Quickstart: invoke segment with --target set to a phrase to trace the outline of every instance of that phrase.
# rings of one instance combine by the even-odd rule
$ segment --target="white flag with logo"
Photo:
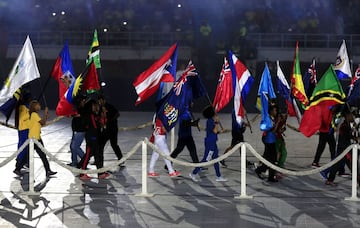
[[[31,42],[29,36],[27,36],[26,40],[22,49],[16,61],[1,90],[0,91],[0,106],[4,104],[8,100],[11,98],[18,88],[19,89],[23,85],[31,81],[40,77],[40,74],[37,65],[35,56]]]

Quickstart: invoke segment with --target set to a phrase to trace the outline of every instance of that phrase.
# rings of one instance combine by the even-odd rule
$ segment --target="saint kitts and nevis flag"
[[[176,77],[177,50],[177,44],[175,43],[155,62],[146,70],[141,73],[141,74],[137,76],[133,83],[135,89],[138,96],[135,105],[138,105],[146,100],[156,92],[160,87],[160,82],[174,82]]]
[[[20,98],[20,93],[19,89],[24,85],[29,82],[41,77],[37,66],[35,54],[29,37],[28,35],[18,57],[17,58],[0,92],[0,111],[6,115],[8,121],[12,111],[15,107],[16,103]]]
[[[163,99],[159,101],[160,106],[157,112],[157,118],[161,120],[166,130],[169,131],[175,126],[178,121],[180,116],[184,113],[189,106],[192,101],[207,94],[206,90],[197,72],[195,67],[191,61],[190,61],[187,67],[179,79],[175,83],[170,91]]]
[[[332,65],[329,68],[321,78],[314,90],[310,99],[309,104],[306,108],[302,119],[300,123],[299,130],[307,137],[309,137],[316,133],[321,127],[322,125],[326,126],[330,126],[332,115],[331,107],[332,107],[338,104],[343,104],[345,101],[345,95],[340,84],[337,76]]]

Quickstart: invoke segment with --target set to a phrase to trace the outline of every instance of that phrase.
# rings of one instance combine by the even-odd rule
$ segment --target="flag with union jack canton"
[[[206,95],[206,91],[203,85],[194,65],[190,61],[186,69],[179,79],[178,79],[169,93],[161,101],[159,109],[157,112],[157,116],[162,122],[166,130],[169,131],[175,126],[179,118],[189,106],[192,101],[202,96]]]

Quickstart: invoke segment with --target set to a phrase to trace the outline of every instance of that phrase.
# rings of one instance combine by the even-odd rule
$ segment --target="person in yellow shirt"
[[[39,111],[41,110],[41,106],[39,102],[36,100],[32,100],[29,105],[29,112],[30,116],[29,127],[29,132],[28,136],[29,138],[33,138],[37,140],[43,145],[43,143],[41,137],[41,127],[44,126],[47,120],[48,116],[48,108],[46,107],[44,111],[44,115],[42,119],[39,115]],[[35,143],[34,148],[37,153],[42,161],[43,164],[46,172],[46,176],[48,177],[56,174],[57,172],[51,171],[50,166],[45,153],[44,153]],[[21,167],[23,166],[24,162],[26,162],[24,158],[20,163]],[[18,170],[14,170],[15,174],[19,175]]]
[[[24,97],[20,100],[22,100],[18,106],[16,111],[16,115],[17,119],[16,124],[15,124],[18,130],[18,149],[21,147],[24,142],[28,139],[29,127],[30,118],[28,106],[28,100],[30,100],[26,97]],[[28,158],[29,160],[28,153],[28,146],[18,154],[16,161],[15,170],[14,172],[19,172],[22,167],[22,165],[20,168],[20,164],[26,164],[28,164]],[[24,161],[26,162],[22,163],[22,160],[26,160]]]

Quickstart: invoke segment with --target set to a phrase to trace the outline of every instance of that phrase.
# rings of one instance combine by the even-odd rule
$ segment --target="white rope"
[[[138,142],[128,153],[119,160],[112,162],[105,167],[99,169],[87,170],[80,169],[69,166],[65,164],[60,160],[56,158],[57,157],[53,155],[36,140],[34,140],[34,142],[50,159],[51,160],[55,162],[59,165],[69,170],[74,173],[79,174],[92,174],[105,172],[117,167],[122,163],[124,162],[136,152],[141,145],[142,141]]]
[[[258,153],[255,150],[250,144],[246,143],[244,143],[251,153],[263,163],[272,169],[285,174],[297,176],[303,176],[310,175],[321,172],[322,171],[332,166],[343,158],[354,146],[355,145],[351,145],[344,150],[343,152],[330,162],[318,168],[309,170],[301,171],[295,171],[282,168],[273,164],[265,159]],[[356,159],[358,158],[353,158]]]
[[[318,168],[309,170],[299,171],[295,171],[282,168],[275,165],[265,159],[258,153],[255,150],[250,144],[246,143],[240,143],[234,146],[231,150],[215,159],[206,162],[196,163],[187,162],[175,159],[165,154],[146,138],[145,137],[144,141],[147,145],[165,159],[169,160],[174,163],[184,166],[191,167],[198,167],[209,166],[222,160],[227,158],[237,151],[238,151],[242,144],[245,144],[251,153],[259,160],[270,168],[282,173],[295,176],[303,176],[315,174],[320,172],[332,166],[343,158],[355,145],[351,145],[343,151],[343,152],[330,162]],[[58,159],[53,155],[36,140],[33,141],[51,160],[55,162],[59,165],[69,170],[74,173],[83,174],[87,173],[92,174],[104,172],[116,168],[120,164],[124,162],[128,159],[141,147],[142,141],[140,141],[124,156],[119,160],[112,162],[107,166],[100,169],[84,170],[68,166]],[[8,163],[16,157],[29,143],[30,139],[27,139],[20,148],[9,157],[0,163],[0,167],[2,167]]]
[[[30,139],[27,139],[20,147],[20,148],[9,157],[0,163],[0,167],[3,167],[4,166],[16,157],[19,153],[25,149],[25,147],[27,147],[30,141]]]
[[[173,158],[168,155],[167,155],[158,148],[146,138],[145,138],[144,142],[151,148],[156,152],[160,154],[163,158],[168,160],[176,164],[189,167],[200,167],[213,165],[215,163],[219,162],[224,159],[225,159],[230,156],[236,151],[240,148],[241,144],[238,144],[234,146],[231,150],[215,159],[214,159],[210,161],[198,163],[194,163],[186,162],[176,159]]]

